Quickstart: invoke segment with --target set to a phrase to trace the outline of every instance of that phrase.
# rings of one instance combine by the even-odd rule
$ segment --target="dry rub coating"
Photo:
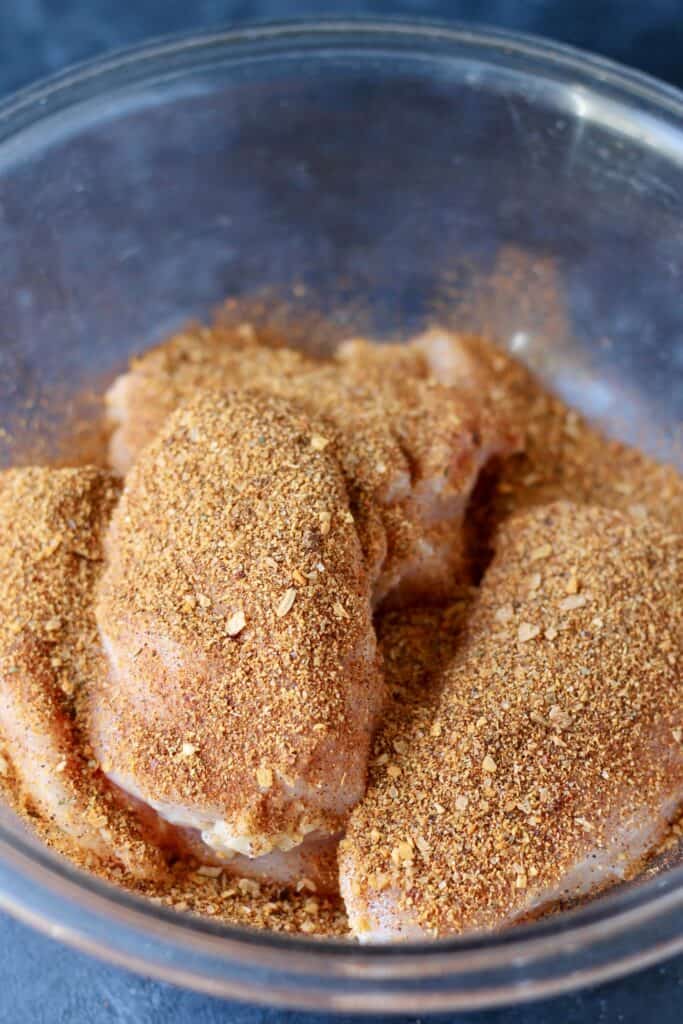
[[[394,606],[442,602],[469,576],[468,555],[463,530],[467,505],[482,470],[494,457],[508,456],[519,448],[520,436],[506,416],[499,414],[491,395],[492,379],[485,366],[461,345],[459,336],[448,335],[448,344],[461,355],[462,379],[441,383],[433,373],[429,334],[412,343],[388,345],[355,338],[342,344],[336,355],[336,371],[344,382],[345,400],[340,421],[353,424],[356,437],[359,433],[354,418],[360,419],[359,408],[372,424],[367,437],[380,437],[382,428],[390,434],[386,458],[379,462],[380,467],[393,460],[392,472],[386,475],[391,485],[390,495],[383,494],[379,503],[387,543],[375,588],[375,604],[386,598]],[[359,466],[358,445],[351,431],[340,440],[352,461],[346,475],[360,482],[356,486],[378,495],[377,458]],[[336,408],[331,397],[324,414],[334,420]]]
[[[294,401],[321,422],[320,445],[331,444],[343,470],[351,507],[372,578],[374,604],[389,596],[394,603],[439,599],[448,594],[466,567],[462,528],[466,505],[481,469],[494,455],[507,455],[519,446],[518,435],[496,411],[487,390],[492,380],[483,360],[460,344],[457,336],[425,336],[413,345],[376,345],[360,339],[344,343],[332,361],[317,362],[293,350],[262,345],[244,328],[242,335],[215,329],[198,328],[177,335],[134,362],[129,372],[118,379],[108,394],[109,413],[116,425],[109,453],[114,467],[124,473],[160,427],[169,411],[200,388],[250,387]],[[439,383],[431,370],[445,344],[451,347],[448,384]],[[462,387],[452,367],[458,362]]]
[[[163,869],[162,855],[144,838],[136,817],[119,805],[88,746],[83,713],[91,680],[103,669],[92,604],[93,594],[102,563],[101,538],[120,489],[111,474],[96,469],[60,470],[29,468],[6,471],[0,479],[0,742],[12,765],[18,786],[17,803],[31,814],[48,840],[61,847],[65,835],[78,855],[118,862],[138,877],[157,877]]]
[[[92,691],[93,743],[108,775],[124,789],[154,807],[169,822],[200,830],[204,842],[218,854],[255,857],[292,850],[306,838],[336,835],[364,791],[368,749],[384,695],[370,608],[370,585],[340,469],[329,449],[319,443],[320,425],[282,399],[257,394],[205,392],[176,411],[130,471],[107,538],[108,564],[100,582],[96,613],[111,672]]]
[[[494,560],[473,603],[458,653],[434,683],[431,699],[412,706],[399,725],[394,721],[378,736],[368,794],[355,811],[340,849],[341,885],[353,931],[363,941],[393,940],[497,928],[563,900],[590,892],[633,872],[661,837],[683,799],[683,705],[680,688],[683,665],[683,566],[681,536],[668,533],[653,521],[635,520],[614,511],[560,502],[520,514],[502,526]]]
[[[132,360],[128,371],[116,379],[106,396],[108,411],[115,428],[110,441],[109,457],[114,470],[123,475],[129,470],[140,452],[156,435],[166,419],[182,401],[207,388],[235,388],[269,386],[274,378],[284,381],[290,378],[299,378],[317,367],[317,361],[294,349],[279,346],[278,341],[269,334],[256,333],[251,325],[246,323],[235,327],[192,325]]]

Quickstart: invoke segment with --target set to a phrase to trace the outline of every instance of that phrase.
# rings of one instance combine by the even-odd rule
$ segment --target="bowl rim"
[[[93,96],[98,95],[97,84],[108,76],[171,56],[190,55],[208,47],[257,45],[272,41],[282,45],[293,39],[338,39],[354,34],[356,43],[363,37],[378,39],[390,35],[393,42],[403,41],[474,45],[547,63],[548,67],[574,71],[584,78],[589,71],[595,82],[654,104],[660,113],[666,112],[683,119],[683,91],[650,75],[594,53],[537,35],[498,28],[487,24],[426,18],[357,16],[341,18],[330,16],[313,19],[266,20],[250,22],[240,27],[162,35],[132,46],[117,47],[100,56],[71,64],[65,69],[19,88],[0,101],[0,142],[8,130],[17,131],[15,120],[28,108],[42,107],[51,114],[55,98],[65,96],[68,102],[70,90],[88,85],[94,86]]]
[[[25,921],[76,946],[132,968],[208,991],[257,999],[261,993],[246,981],[222,984],[191,973],[184,977],[177,964],[170,970],[97,940],[83,922],[72,920],[68,928],[56,928],[54,919],[13,883],[20,877],[30,879],[36,893],[47,892],[65,908],[70,899],[82,916],[115,919],[151,939],[177,942],[179,950],[189,945],[223,961],[238,961],[243,968],[267,965],[302,976],[313,970],[333,983],[352,981],[355,972],[376,979],[380,987],[400,978],[435,978],[522,960],[527,962],[565,952],[627,930],[683,907],[683,866],[676,867],[634,889],[616,889],[599,901],[497,934],[476,935],[395,946],[357,946],[343,940],[324,940],[254,931],[176,912],[151,903],[89,875],[0,823],[0,905]],[[683,93],[646,75],[577,49],[525,34],[455,22],[409,19],[333,18],[250,24],[240,28],[165,37],[79,64],[24,89],[0,102],[0,145],[62,110],[111,95],[110,88],[158,80],[163,68],[188,71],[215,51],[225,62],[254,55],[269,47],[273,56],[285,56],[296,43],[314,54],[376,46],[416,55],[419,45],[448,57],[469,49],[505,67],[519,60],[533,76],[552,75],[616,97],[638,113],[646,111],[672,122],[678,133],[683,125]],[[426,993],[416,1008],[443,1009],[455,1006],[494,1005],[565,990],[625,972],[648,961],[646,954],[636,963],[632,957],[599,970],[557,980],[546,989],[507,988],[505,998],[458,1002],[451,989],[425,1006]],[[268,990],[265,1002],[318,1007],[331,1004],[319,996],[311,1003],[288,991],[283,997]],[[683,932],[650,955],[650,963],[683,948]],[[357,1006],[343,1008],[361,1011],[375,1004],[361,999]],[[12,876],[12,884],[6,883],[5,870]]]

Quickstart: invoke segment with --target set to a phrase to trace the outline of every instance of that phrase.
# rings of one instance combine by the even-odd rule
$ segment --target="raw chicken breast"
[[[171,840],[176,851],[183,857],[191,856],[205,865],[219,866],[225,876],[251,879],[284,887],[290,890],[314,892],[321,895],[339,896],[339,874],[337,856],[338,845],[341,834],[330,836],[313,833],[307,835],[300,844],[289,850],[276,850],[253,858],[243,854],[235,854],[226,859],[226,853],[212,850],[203,842],[198,832],[167,825],[166,846]]]
[[[208,387],[223,389],[268,386],[274,378],[285,381],[293,377],[298,378],[320,365],[301,352],[276,346],[270,337],[257,335],[251,325],[246,323],[234,327],[216,326],[190,326],[131,361],[129,370],[117,378],[105,396],[109,419],[114,427],[110,442],[109,454],[112,467],[123,476],[128,471],[141,451],[156,435],[168,416],[185,399]]]
[[[19,788],[18,801],[34,811],[47,838],[59,845],[65,836],[78,854],[121,863],[135,875],[157,877],[163,869],[162,855],[144,839],[136,817],[120,807],[84,742],[80,711],[90,682],[103,668],[91,602],[102,561],[101,537],[118,494],[118,486],[109,473],[94,469],[60,470],[31,468],[6,471],[0,478],[0,580],[3,614],[0,623],[0,741],[11,763]]]
[[[154,808],[169,823],[200,831],[203,843],[221,857],[270,858],[266,874],[291,877],[295,861],[272,856],[298,850],[302,842],[334,838],[364,791],[368,750],[384,695],[370,606],[370,581],[349,507],[342,472],[322,437],[322,427],[283,399],[258,394],[206,392],[176,410],[130,471],[107,538],[107,567],[100,582],[96,613],[110,671],[91,695],[92,742],[107,774],[122,789]]]
[[[645,855],[656,846],[683,801],[683,698],[683,561],[681,536],[667,535],[655,521],[632,520],[617,512],[560,502],[525,512],[502,526],[495,558],[474,601],[458,653],[432,683],[431,698],[411,707],[401,723],[378,735],[368,794],[353,814],[340,850],[340,881],[353,931],[364,942],[439,936],[505,926],[562,901],[589,894],[636,871]]]
[[[342,345],[333,361],[317,362],[289,349],[273,349],[217,329],[182,333],[139,359],[109,392],[109,411],[116,425],[110,451],[113,466],[124,472],[160,427],[170,409],[200,388],[250,387],[291,399],[322,423],[320,444],[332,442],[346,481],[350,503],[373,584],[375,606],[388,597],[395,605],[428,598],[434,602],[449,593],[467,570],[462,528],[466,505],[482,468],[492,457],[508,455],[519,447],[518,434],[497,414],[487,392],[493,378],[481,360],[463,346],[459,362],[470,369],[460,388],[452,369],[458,349],[457,336],[448,336],[451,354],[448,384],[439,383],[432,374],[428,353],[444,342],[441,334],[433,343],[428,336],[413,345],[377,345],[357,339]]]
[[[440,383],[434,376],[422,341],[400,345],[377,344],[357,338],[341,345],[336,360],[349,395],[349,414],[344,421],[352,422],[352,408],[362,394],[390,430],[396,464],[391,479],[395,481],[391,497],[381,501],[387,544],[375,587],[375,604],[387,599],[393,606],[428,602],[435,603],[449,597],[468,576],[468,554],[463,529],[468,503],[483,468],[494,458],[507,456],[520,449],[520,435],[505,417],[497,414],[490,392],[495,386],[486,366],[476,363],[474,352],[463,351],[462,361],[471,367],[471,375],[461,385]],[[374,465],[361,476],[373,481]],[[457,348],[457,336],[450,336],[450,345]],[[353,438],[344,439],[351,450]],[[403,456],[404,464],[400,466],[397,456]],[[476,374],[477,387],[471,387]]]

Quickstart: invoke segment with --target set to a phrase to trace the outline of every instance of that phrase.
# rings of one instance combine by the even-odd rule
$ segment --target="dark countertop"
[[[191,0],[49,0],[4,0],[0,5],[0,94],[59,70],[68,63],[93,57],[113,48],[130,45],[158,35],[211,28],[245,20],[363,14],[381,16],[395,14],[479,22],[552,37],[557,40],[600,53],[683,87],[683,13],[679,0],[651,0],[647,5],[629,0]]]
[[[128,972],[99,963],[0,915],[0,1024],[229,1024],[324,1024],[328,1016],[254,1007],[215,999],[139,977]],[[625,979],[574,995],[503,1010],[423,1018],[424,1024],[546,1024],[680,1024],[683,995],[683,957]],[[379,1018],[333,1017],[334,1024],[371,1024]],[[420,1018],[385,1018],[400,1024],[420,1024]]]
[[[166,33],[205,29],[242,20],[349,14],[424,16],[477,21],[544,35],[609,56],[683,87],[683,11],[679,0],[653,0],[647,5],[614,0],[370,0],[361,1],[309,0],[154,0],[5,0],[0,3],[0,96],[79,60]],[[158,1024],[175,1022],[253,1024],[257,1022],[319,1024],[324,1018],[228,1003],[160,984],[102,964],[40,935],[0,914],[0,1024]],[[456,1020],[465,1024],[574,1024],[582,1022],[675,1024],[680,1018],[683,990],[683,956],[633,977],[575,995],[504,1011],[459,1015]]]

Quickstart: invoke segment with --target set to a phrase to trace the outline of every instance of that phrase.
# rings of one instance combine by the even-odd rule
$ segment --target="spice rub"
[[[371,616],[370,584],[338,464],[326,446],[319,445],[320,425],[283,400],[258,394],[205,392],[176,411],[130,471],[107,538],[107,567],[100,582],[96,613],[110,670],[91,689],[92,741],[108,777],[174,824],[199,830],[206,846],[227,859],[239,853],[251,858],[295,850],[307,838],[335,836],[364,790],[368,750],[384,695]]]
[[[496,556],[473,603],[458,652],[433,685],[430,698],[411,706],[401,728],[392,730],[390,757],[384,762],[387,743],[380,731],[367,796],[354,812],[340,851],[341,883],[353,932],[363,941],[395,940],[501,927],[561,900],[587,894],[634,871],[665,831],[683,798],[681,671],[683,664],[683,563],[680,536],[612,511],[561,502],[526,512],[503,524],[496,541]]]
[[[458,361],[460,376],[451,371],[447,384],[438,381],[431,370],[431,340],[428,335],[415,344],[384,346],[357,339],[343,344],[331,360],[315,361],[296,352],[261,343],[259,332],[244,323],[239,333],[231,333],[217,325],[214,329],[199,329],[176,336],[133,363],[130,371],[116,381],[109,393],[109,410],[116,426],[110,448],[111,463],[120,470],[126,469],[162,424],[169,410],[200,388],[247,387],[292,400],[322,424],[317,444],[331,445],[344,474],[350,503],[373,584],[374,605],[388,598],[393,604],[441,600],[451,592],[454,580],[465,575],[468,560],[462,533],[466,505],[483,467],[495,456],[506,456],[519,447],[519,431],[514,430],[488,394],[487,364],[473,348],[461,350],[457,335],[448,336],[451,369]]]
[[[611,441],[551,393],[520,363],[481,338],[434,328],[400,346],[352,338],[323,360],[289,347],[285,331],[246,321],[236,307],[210,327],[189,327],[137,359],[109,391],[110,463],[126,480],[99,470],[12,470],[0,477],[0,578],[5,616],[0,626],[0,786],[20,813],[56,848],[107,879],[177,910],[250,926],[311,935],[348,935],[349,926],[339,893],[338,843],[352,817],[342,848],[341,876],[353,934],[370,941],[502,927],[631,874],[662,837],[670,855],[681,828],[669,826],[681,795],[681,699],[683,477],[633,449]]]
[[[85,703],[91,681],[103,668],[93,609],[93,592],[102,567],[102,536],[119,493],[119,485],[109,472],[92,469],[62,470],[27,468],[7,471],[0,476],[0,601],[3,611],[0,621],[0,722],[5,754],[13,766],[15,805],[39,823],[44,838],[57,845],[67,840],[67,850],[80,858],[119,862],[134,876],[158,876],[163,870],[163,856],[148,840],[135,815],[120,805],[104,778],[88,742]]]

